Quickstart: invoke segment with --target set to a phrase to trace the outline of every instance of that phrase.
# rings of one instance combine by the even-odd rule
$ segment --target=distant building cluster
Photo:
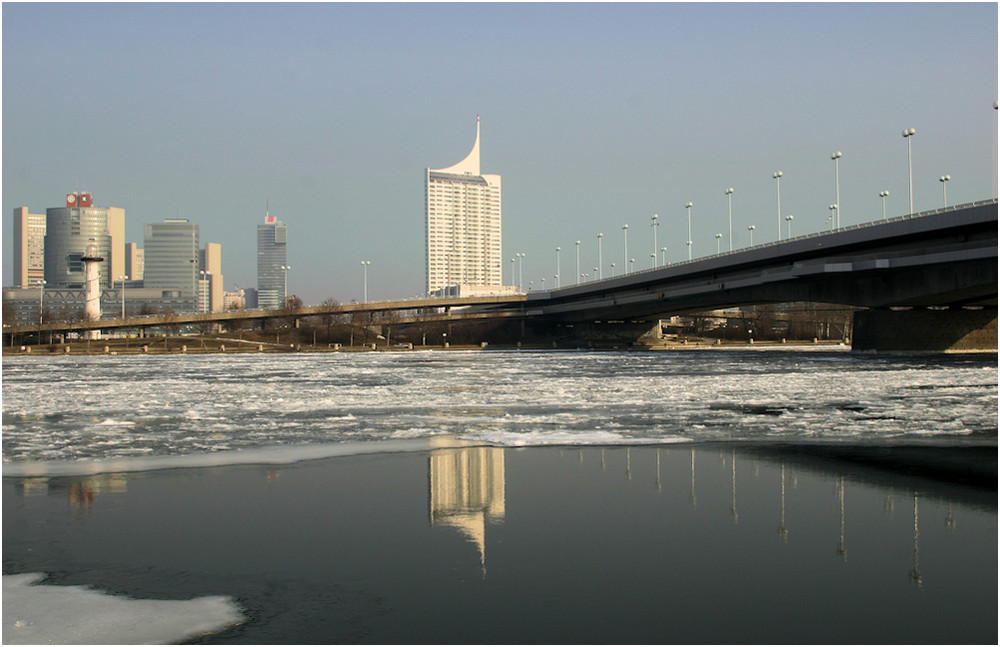
[[[144,224],[143,246],[125,240],[125,209],[95,206],[91,193],[77,192],[67,194],[64,206],[47,209],[45,214],[31,213],[27,206],[14,209],[13,246],[14,285],[3,289],[5,321],[27,325],[45,320],[69,321],[96,316],[107,319],[148,314],[213,312],[259,306],[253,289],[224,290],[221,243],[200,243],[198,224],[179,218]],[[279,308],[285,304],[286,226],[268,214],[258,231],[258,284],[265,297],[260,307]]]
[[[45,214],[30,213],[28,206],[14,209],[13,244],[14,285],[3,289],[5,322],[22,324],[83,319],[95,312],[102,319],[169,313],[185,314],[215,312],[227,309],[280,309],[286,306],[288,273],[287,226],[267,211],[263,223],[257,226],[257,286],[224,290],[221,243],[200,243],[198,225],[186,219],[174,218],[144,225],[142,246],[125,240],[125,209],[95,206],[90,192],[67,193],[64,206],[47,209]],[[459,163],[440,169],[425,169],[426,261],[426,294],[441,297],[497,296],[514,294],[516,287],[502,285],[502,190],[500,175],[480,173],[480,123],[477,115],[475,141],[469,154]]]

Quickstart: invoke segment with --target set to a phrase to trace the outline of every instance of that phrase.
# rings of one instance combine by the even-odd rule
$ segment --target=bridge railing
[[[714,258],[721,258],[742,253],[751,250],[762,249],[783,245],[789,242],[806,240],[841,232],[864,229],[879,226],[888,223],[910,220],[950,212],[998,203],[998,198],[988,199],[909,214],[823,231],[809,233],[778,241],[771,241],[728,251],[721,252],[688,260],[665,264],[653,268],[628,272],[610,277],[582,282],[569,287],[576,287],[580,285],[589,285],[629,277],[634,277],[657,271],[667,267],[672,268],[697,263]],[[555,291],[551,289],[545,291],[550,292]]]

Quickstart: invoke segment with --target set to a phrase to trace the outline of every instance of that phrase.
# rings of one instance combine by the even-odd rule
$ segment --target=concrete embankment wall
[[[963,310],[959,309],[939,310],[871,310],[854,312],[854,322],[853,349],[865,351],[950,351],[954,352],[997,351],[998,347],[997,308],[988,308],[980,310]]]

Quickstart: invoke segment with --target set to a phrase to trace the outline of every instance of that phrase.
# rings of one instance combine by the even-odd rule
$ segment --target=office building
[[[44,279],[50,287],[82,288],[84,283],[83,264],[81,260],[90,244],[96,245],[98,254],[103,259],[99,271],[101,288],[111,287],[111,281],[125,274],[124,209],[111,207],[95,207],[90,193],[69,193],[66,197],[66,206],[47,209],[44,245]]]
[[[287,287],[287,226],[268,212],[265,217],[265,222],[257,226],[257,306],[261,309],[279,309],[284,307]]]
[[[144,225],[144,288],[161,290],[163,297],[182,300],[186,311],[195,311],[197,307],[197,293],[200,260],[199,245],[199,226],[185,219],[167,219],[159,223],[148,223]]]
[[[30,214],[27,207],[20,207],[14,210],[13,235],[13,286],[25,288],[39,284],[44,278],[44,246],[46,230],[46,214]]]
[[[224,309],[224,285],[221,262],[222,254],[222,245],[218,243],[206,243],[204,249],[201,250],[201,260],[199,274],[199,312],[217,312]]]
[[[125,270],[125,274],[132,281],[142,281],[144,277],[144,250],[135,243],[127,243],[125,249],[126,265]]]
[[[480,174],[480,123],[477,115],[475,143],[467,157],[455,165],[441,169],[425,169],[426,243],[426,289],[428,293],[455,285],[474,286],[478,289],[502,285],[501,218],[502,214],[501,179],[499,175]]]

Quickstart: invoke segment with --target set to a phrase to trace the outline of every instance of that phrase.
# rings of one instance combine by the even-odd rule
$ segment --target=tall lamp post
[[[889,190],[883,190],[878,194],[881,199],[882,207],[882,219],[886,220],[887,217],[886,212],[886,199],[890,194]]]
[[[599,257],[598,274],[598,278],[601,279],[603,278],[603,269],[602,246],[602,241],[604,234],[599,232],[597,235]]]
[[[660,248],[661,258],[661,265],[666,265],[665,258],[666,253],[668,248],[664,246]]]
[[[360,261],[363,268],[363,303],[367,303],[367,271],[368,267],[371,263],[370,259],[365,261]]]
[[[832,213],[829,217],[830,222],[830,226],[831,232],[834,228],[835,213],[838,207],[836,204],[830,204],[828,210]]]
[[[776,180],[777,192],[777,232],[778,240],[781,241],[781,208],[780,185],[780,179],[783,175],[783,172],[779,170],[773,173],[772,177]]]
[[[121,315],[121,319],[124,320],[125,318],[125,313],[126,309],[125,304],[125,282],[130,278],[126,275],[118,277],[122,284],[122,294]]]
[[[688,201],[685,206],[687,212],[688,228],[688,235],[687,239],[686,244],[688,248],[688,261],[692,260],[692,230],[691,209],[693,206],[693,202]]]
[[[561,247],[557,246],[555,249],[556,253],[556,272],[555,276],[556,282],[556,288],[561,287],[560,276],[561,276],[560,257]]]
[[[41,327],[43,323],[43,316],[44,308],[43,310],[44,287],[46,283],[45,279],[40,279],[38,283],[40,292],[39,297],[39,325],[38,344],[41,345],[42,341],[42,336]]]
[[[909,128],[902,131],[902,136],[907,140],[908,159],[909,191],[910,215],[914,213],[913,181],[912,166],[912,149],[911,140],[916,131],[914,128]]]
[[[576,263],[577,275],[580,276],[580,249],[581,241],[575,241],[576,251]],[[578,281],[579,284],[579,278]]]
[[[656,257],[656,252],[658,248],[657,241],[657,229],[659,225],[659,218],[658,214],[653,214],[651,217],[651,227],[653,235],[653,261],[652,265],[655,269],[656,265],[655,259]]]
[[[518,289],[521,290],[523,289],[523,259],[526,255],[526,253],[515,253],[518,260]]]
[[[947,182],[949,182],[951,178],[950,175],[944,175],[939,178],[939,180],[942,184],[943,192],[944,208],[948,208],[947,191]]]
[[[750,240],[750,247],[753,247],[753,233],[756,228],[755,225],[751,225],[747,227],[747,228],[749,232]]]
[[[622,228],[624,237],[623,266],[623,272],[625,272],[628,265],[628,260],[627,237],[627,233],[629,225],[625,224]]]
[[[721,254],[721,239],[724,235],[720,233],[716,233],[715,236],[717,243],[717,254]]]
[[[734,192],[734,187],[729,187],[725,192],[728,198],[729,210],[729,251],[733,251],[733,231],[732,208],[732,195]]]
[[[838,205],[836,216],[836,227],[838,230],[841,226],[840,201],[839,167],[839,160],[842,156],[842,151],[837,151],[831,154],[831,158],[835,163],[836,200],[836,204]]]
[[[291,267],[287,265],[283,265],[279,267],[283,272],[283,298],[286,302],[281,305],[286,307],[288,294],[287,293],[287,274]]]
[[[790,214],[785,217],[787,225],[786,240],[791,238],[791,223],[794,218],[794,215]]]

